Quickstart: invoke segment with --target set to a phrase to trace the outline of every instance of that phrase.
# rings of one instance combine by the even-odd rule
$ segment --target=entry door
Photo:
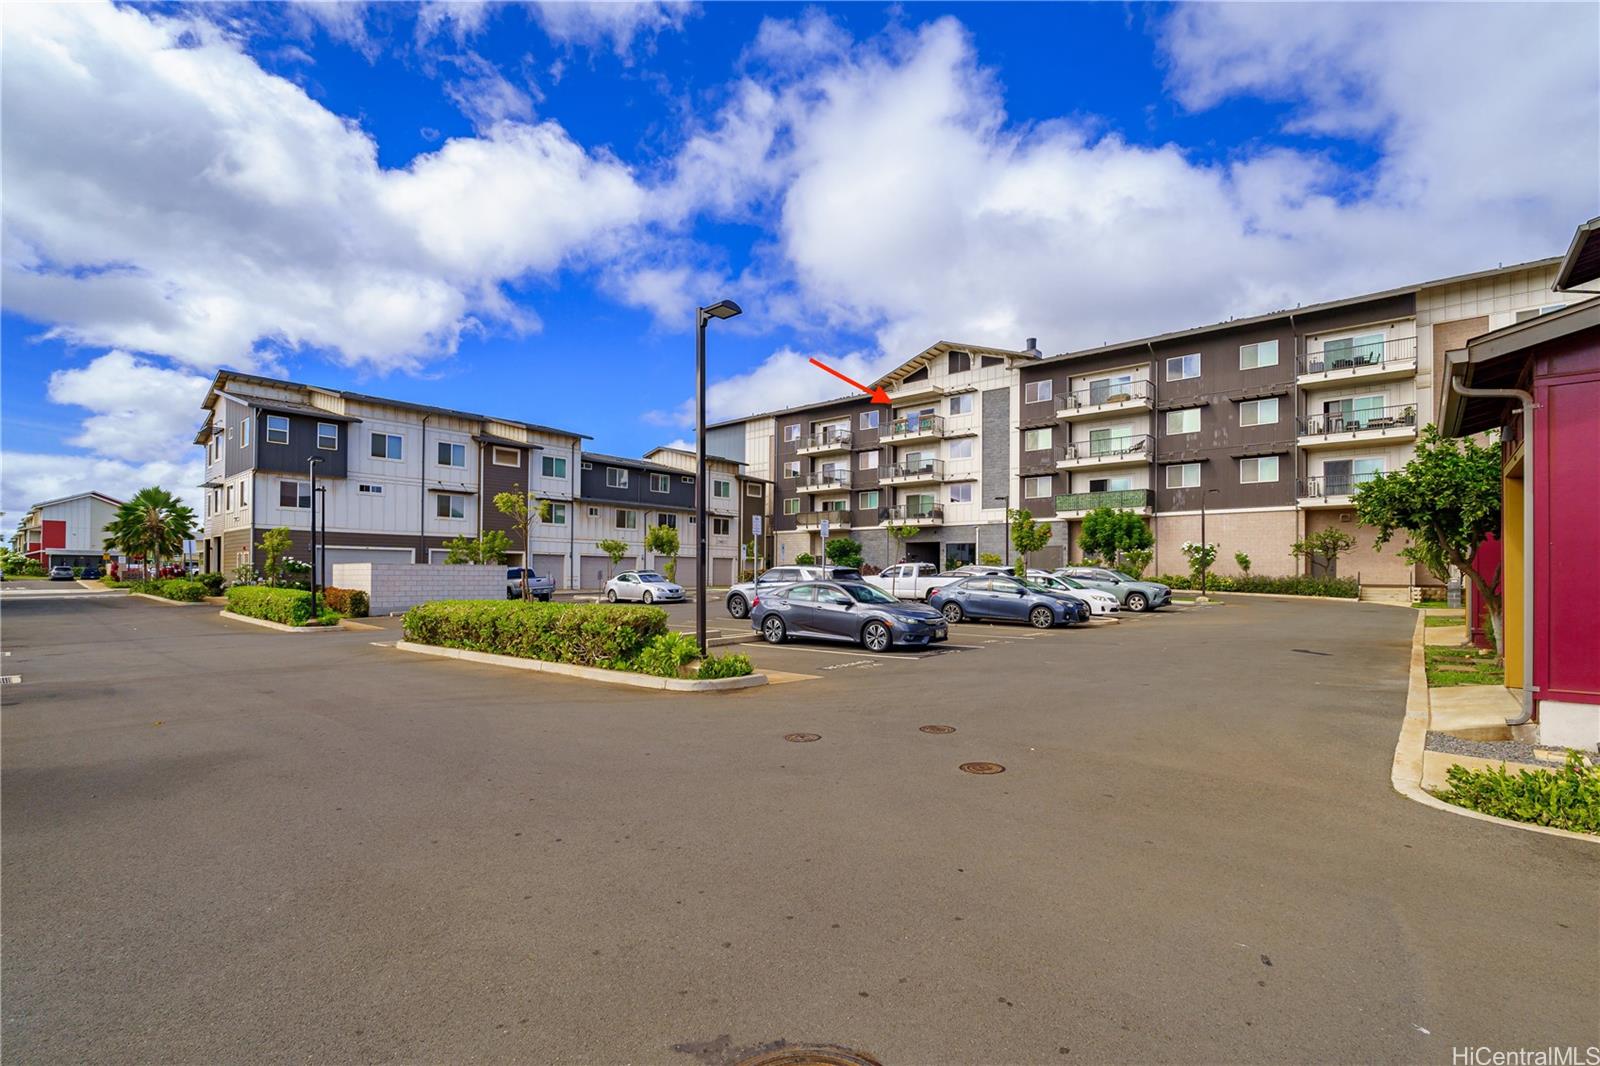
[[[939,561],[938,554],[939,545],[935,543],[910,543],[905,546],[907,560],[914,563],[927,563],[937,566]]]

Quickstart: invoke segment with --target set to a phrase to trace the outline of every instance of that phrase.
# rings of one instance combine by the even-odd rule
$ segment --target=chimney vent
[[[1037,347],[1037,337],[1031,337],[1027,339],[1025,351],[1030,355],[1035,356],[1042,354]]]

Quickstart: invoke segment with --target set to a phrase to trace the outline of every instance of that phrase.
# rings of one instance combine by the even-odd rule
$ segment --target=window
[[[1042,381],[1030,382],[1025,385],[1024,396],[1024,402],[1029,403],[1044,402],[1053,399],[1053,381],[1047,379]]]
[[[463,519],[465,515],[465,505],[466,501],[464,496],[448,494],[436,494],[436,517],[450,519]]]
[[[225,490],[226,508],[230,512],[234,510],[234,490],[232,485],[228,485]]]
[[[541,456],[541,475],[548,478],[567,478],[567,459],[563,457],[551,456]],[[589,468],[587,463],[584,468]]]
[[[1026,498],[1035,499],[1050,497],[1053,486],[1053,478],[1049,476],[1025,477],[1023,484],[1023,493]]]
[[[1126,491],[1133,489],[1132,477],[1127,476],[1090,479],[1089,484],[1089,492]]]
[[[252,419],[247,417],[239,424],[239,443],[241,448],[247,448],[251,445],[252,423]]]
[[[437,461],[439,466],[464,468],[466,464],[465,457],[465,445],[440,441],[437,444]]]
[[[1195,463],[1169,465],[1166,469],[1166,488],[1187,488],[1200,486],[1200,463]]]
[[[241,481],[238,486],[239,490],[239,499],[240,509],[248,508],[249,502],[247,497],[249,481]]]
[[[948,459],[963,459],[972,458],[974,453],[974,446],[971,438],[965,438],[950,442],[947,455]]]
[[[279,506],[285,508],[309,508],[311,504],[311,496],[309,483],[290,480],[280,481],[280,493]]]
[[[951,503],[969,503],[972,499],[972,483],[964,483],[951,485],[949,498]]]
[[[1090,380],[1088,388],[1088,404],[1094,405],[1131,399],[1133,378],[1131,374],[1123,374]]]
[[[1196,353],[1186,355],[1167,358],[1165,362],[1166,372],[1166,380],[1173,381],[1195,378],[1200,375],[1201,355]]]
[[[1181,434],[1195,433],[1200,430],[1200,418],[1201,414],[1199,408],[1169,411],[1166,415],[1166,432],[1169,436]]]
[[[491,461],[494,465],[520,468],[521,462],[521,454],[518,449],[496,446],[491,448]]]
[[[858,468],[862,470],[872,470],[879,468],[880,458],[880,453],[877,451],[867,451],[859,454],[858,461]]]
[[[1053,427],[1025,430],[1023,451],[1049,451],[1053,446]]]
[[[1533,309],[1518,310],[1515,314],[1515,322],[1521,322],[1548,314],[1558,312],[1565,309],[1565,304],[1557,304],[1543,306]]]
[[[860,418],[860,428],[864,430],[878,429],[879,425],[879,420],[880,412],[876,410],[872,410],[861,413]]]
[[[317,449],[322,450],[337,450],[339,441],[338,425],[328,423],[318,422],[316,429]]]
[[[599,509],[595,507],[589,507],[587,510],[588,517],[599,517]]]
[[[358,493],[365,494],[375,495],[383,493],[383,486],[378,484],[358,484]]]
[[[563,503],[552,503],[550,509],[550,524],[559,525],[567,524],[567,505]]]
[[[628,484],[628,471],[622,468],[606,467],[606,483],[608,487],[617,488],[626,488]]]
[[[1278,365],[1278,340],[1272,340],[1240,346],[1239,369],[1252,369]]]
[[[731,482],[724,479],[713,479],[712,485],[714,498],[728,499],[731,498]]]
[[[1241,484],[1265,483],[1278,481],[1278,457],[1273,456],[1241,459],[1239,478]]]
[[[585,461],[581,463],[581,469],[585,471],[592,470],[592,465],[589,461]]]
[[[210,455],[211,461],[216,462],[222,458],[224,446],[224,431],[219,430],[215,430],[211,442]]]
[[[965,393],[950,397],[949,404],[949,413],[953,415],[970,414],[973,410],[973,394]]]
[[[1324,492],[1328,495],[1346,495],[1355,492],[1358,487],[1373,479],[1375,475],[1385,472],[1385,461],[1381,458],[1373,459],[1331,460],[1324,463],[1322,472]]]
[[[1383,362],[1386,336],[1382,331],[1326,340],[1323,345],[1321,366],[1312,368],[1319,370],[1340,370],[1354,367],[1379,364]]]
[[[663,512],[657,514],[657,525],[675,529],[677,528],[677,515]]]
[[[666,493],[670,492],[670,476],[663,473],[656,473],[652,472],[649,476],[650,480],[650,490],[655,493]]]
[[[403,459],[403,438],[397,434],[374,432],[371,437],[370,453],[372,457],[397,461]]]
[[[713,535],[726,536],[731,533],[731,519],[724,517],[713,517]]]
[[[858,509],[865,510],[876,510],[879,506],[880,495],[878,491],[875,490],[871,491],[865,491],[858,493],[857,503]]]
[[[819,509],[824,512],[843,512],[849,510],[849,503],[848,499],[839,499],[837,500],[828,500],[821,503]]]
[[[764,495],[763,486],[758,483],[752,482],[746,484],[745,489],[746,496],[752,498],[760,498]]]
[[[289,421],[287,417],[268,414],[266,418],[266,442],[270,444],[287,444],[289,440]]]
[[[1276,397],[1242,402],[1239,408],[1239,423],[1241,427],[1277,424],[1279,418],[1278,401]]]
[[[784,426],[784,439],[787,443],[796,441],[800,438],[801,428],[800,424],[797,423]]]
[[[798,515],[800,508],[800,500],[797,498],[788,498],[783,501],[783,513],[786,515]]]
[[[615,527],[619,529],[636,529],[638,525],[638,513],[633,511],[624,509],[617,509],[615,513]]]
[[[964,351],[950,351],[948,355],[947,373],[952,374],[967,372],[971,370],[971,353]]]
[[[783,463],[783,478],[790,479],[798,478],[800,471],[800,463],[797,461],[791,461]]]

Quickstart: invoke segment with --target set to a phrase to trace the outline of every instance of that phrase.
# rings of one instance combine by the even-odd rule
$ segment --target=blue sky
[[[1576,223],[1600,212],[1600,90],[1594,5],[630,4],[350,4],[12,7],[3,44],[0,508],[86,488],[121,493],[154,481],[193,493],[199,396],[216,368],[232,367],[570,427],[594,435],[596,449],[628,455],[689,434],[694,302],[733,297],[747,314],[713,331],[711,411],[716,418],[837,393],[805,359],[818,354],[865,379],[941,339],[1056,351],[1559,253]]]

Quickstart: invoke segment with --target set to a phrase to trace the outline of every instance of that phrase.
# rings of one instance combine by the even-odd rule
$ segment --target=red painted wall
[[[1543,348],[1534,358],[1533,394],[1539,409],[1535,422],[1534,552],[1535,628],[1534,679],[1541,699],[1600,704],[1600,626],[1595,623],[1595,596],[1600,587],[1600,401],[1600,332],[1592,331]]]
[[[1467,617],[1471,619],[1470,636],[1472,641],[1480,647],[1489,648],[1493,646],[1492,631],[1487,605],[1478,594],[1477,586],[1467,578],[1465,593],[1467,597]],[[1487,580],[1495,590],[1503,596],[1503,575],[1501,569],[1503,554],[1502,544],[1496,536],[1490,534],[1480,546],[1476,554],[1473,569]]]
[[[42,529],[43,547],[48,548],[65,548],[67,531],[65,520],[45,520],[41,523]]]

